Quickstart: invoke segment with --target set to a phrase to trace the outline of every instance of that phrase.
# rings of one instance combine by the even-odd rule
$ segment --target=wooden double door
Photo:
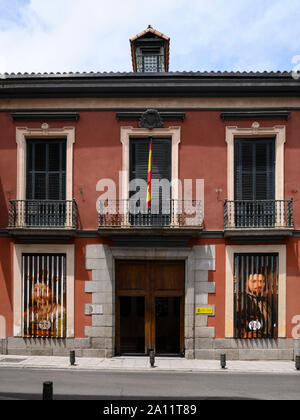
[[[183,355],[184,349],[184,295],[185,261],[164,261],[118,260],[116,264],[116,354],[137,354],[144,355],[148,353],[153,348],[156,354],[167,355]]]

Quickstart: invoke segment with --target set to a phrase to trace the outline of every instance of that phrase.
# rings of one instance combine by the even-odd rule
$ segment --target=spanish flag
[[[148,210],[149,209],[151,205],[151,191],[152,173],[152,137],[150,140],[149,149],[148,166],[147,185],[147,195],[146,200]]]

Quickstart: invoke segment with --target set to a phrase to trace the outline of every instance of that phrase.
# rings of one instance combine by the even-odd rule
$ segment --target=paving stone
[[[195,317],[195,327],[207,327],[208,321],[208,316],[206,315],[200,314],[196,314]]]
[[[33,347],[30,351],[30,354],[33,356],[52,356],[53,354],[53,350],[52,348],[38,349],[34,349]]]
[[[215,271],[216,268],[215,263],[215,259],[199,259],[195,261],[195,270],[202,270]]]
[[[113,316],[109,315],[92,315],[92,326],[96,326],[94,327],[100,326],[107,327],[111,327],[115,325],[115,320]]]
[[[203,306],[208,305],[208,294],[206,293],[199,293],[195,294],[195,307],[199,306]]]
[[[107,253],[111,252],[104,246],[100,244],[93,244],[91,245],[86,245],[86,258],[99,258],[101,259],[106,258]]]
[[[204,326],[200,327],[200,328],[196,326],[195,331],[195,336],[197,333],[197,338],[214,338],[215,336],[215,328],[213,327],[208,327]],[[216,340],[213,340],[213,342],[214,344]]]
[[[202,258],[211,259],[215,259],[216,257],[216,246],[214,245],[197,245],[193,247],[193,251],[197,259],[204,259]]]
[[[94,338],[99,337],[109,338],[112,337],[113,333],[113,329],[110,327],[99,327],[87,326],[89,327],[85,327],[85,333],[86,337]]]
[[[108,271],[107,269],[95,269],[93,270],[92,271],[92,281],[103,282],[111,283],[110,284],[110,288],[112,287],[113,281],[113,276],[112,271]]]
[[[71,350],[72,349],[78,349],[89,348],[90,346],[90,339],[88,338],[75,338],[72,340],[67,340],[66,345],[67,348]]]
[[[195,350],[200,349],[212,349],[213,347],[213,339],[209,338],[195,338]],[[195,334],[196,336],[196,331]],[[198,337],[197,335],[196,337]]]
[[[7,351],[7,355],[29,355],[31,354],[30,349],[11,348],[8,348]]]
[[[93,358],[101,358],[105,357],[105,350],[103,349],[83,349],[82,352],[82,357]]]
[[[106,348],[105,341],[106,343],[106,339],[104,338],[92,338],[91,341],[91,348],[96,349],[94,348],[98,349],[96,348],[102,348],[100,349]]]
[[[208,271],[206,270],[195,270],[195,283],[198,282],[208,282]]]
[[[103,305],[95,304],[85,304],[85,315],[98,315],[103,314]]]
[[[216,292],[215,287],[215,282],[195,282],[195,294],[197,295],[198,293],[203,294],[215,293]]]
[[[108,292],[97,292],[92,294],[92,304],[113,304],[115,298],[113,294]]]
[[[25,339],[21,337],[11,337],[7,338],[7,346],[8,348],[21,349],[26,349],[27,347],[27,343]]]
[[[105,280],[101,281],[86,281],[85,284],[85,292],[88,293],[106,292],[112,290],[112,285],[110,281],[106,281]]]

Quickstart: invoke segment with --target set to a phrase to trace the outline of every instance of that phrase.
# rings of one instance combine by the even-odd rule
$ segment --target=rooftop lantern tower
[[[169,72],[169,52],[170,38],[154,29],[149,24],[147,29],[130,39],[131,50],[133,69],[134,72],[142,72],[146,73],[161,72]]]

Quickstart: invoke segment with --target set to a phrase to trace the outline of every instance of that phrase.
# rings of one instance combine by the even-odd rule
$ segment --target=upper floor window
[[[166,139],[152,138],[152,180],[166,179],[171,181],[171,139]],[[130,180],[135,179],[143,179],[147,182],[148,164],[149,152],[150,138],[143,138],[141,139],[130,139]]]
[[[275,200],[275,139],[260,139],[235,139],[234,152],[235,161],[234,166],[235,200]]]
[[[27,154],[26,177],[26,200],[66,200],[66,140],[62,139],[51,139],[51,141],[39,140],[29,140],[27,142]]]
[[[137,71],[140,72],[157,72],[164,71],[164,56],[162,52],[161,54],[161,48],[149,48],[145,49],[140,49],[138,54],[137,55]]]
[[[135,214],[130,223],[141,222],[140,218],[143,217],[145,218],[144,222],[149,221],[149,216],[151,219],[151,224],[159,223],[170,224],[171,186],[171,139],[147,138],[141,139],[130,139],[130,154],[129,177],[129,181],[141,180],[145,181],[144,185],[147,186],[150,143],[151,142],[152,151],[151,202],[147,208],[147,189],[141,193],[141,201],[143,202],[138,204],[142,214]],[[136,192],[132,189],[130,192],[130,197]],[[163,180],[169,181],[164,184],[159,182]]]
[[[273,227],[276,220],[276,212],[280,207],[276,208],[275,199],[275,139],[260,139],[235,139],[234,150],[234,201],[235,227]]]

